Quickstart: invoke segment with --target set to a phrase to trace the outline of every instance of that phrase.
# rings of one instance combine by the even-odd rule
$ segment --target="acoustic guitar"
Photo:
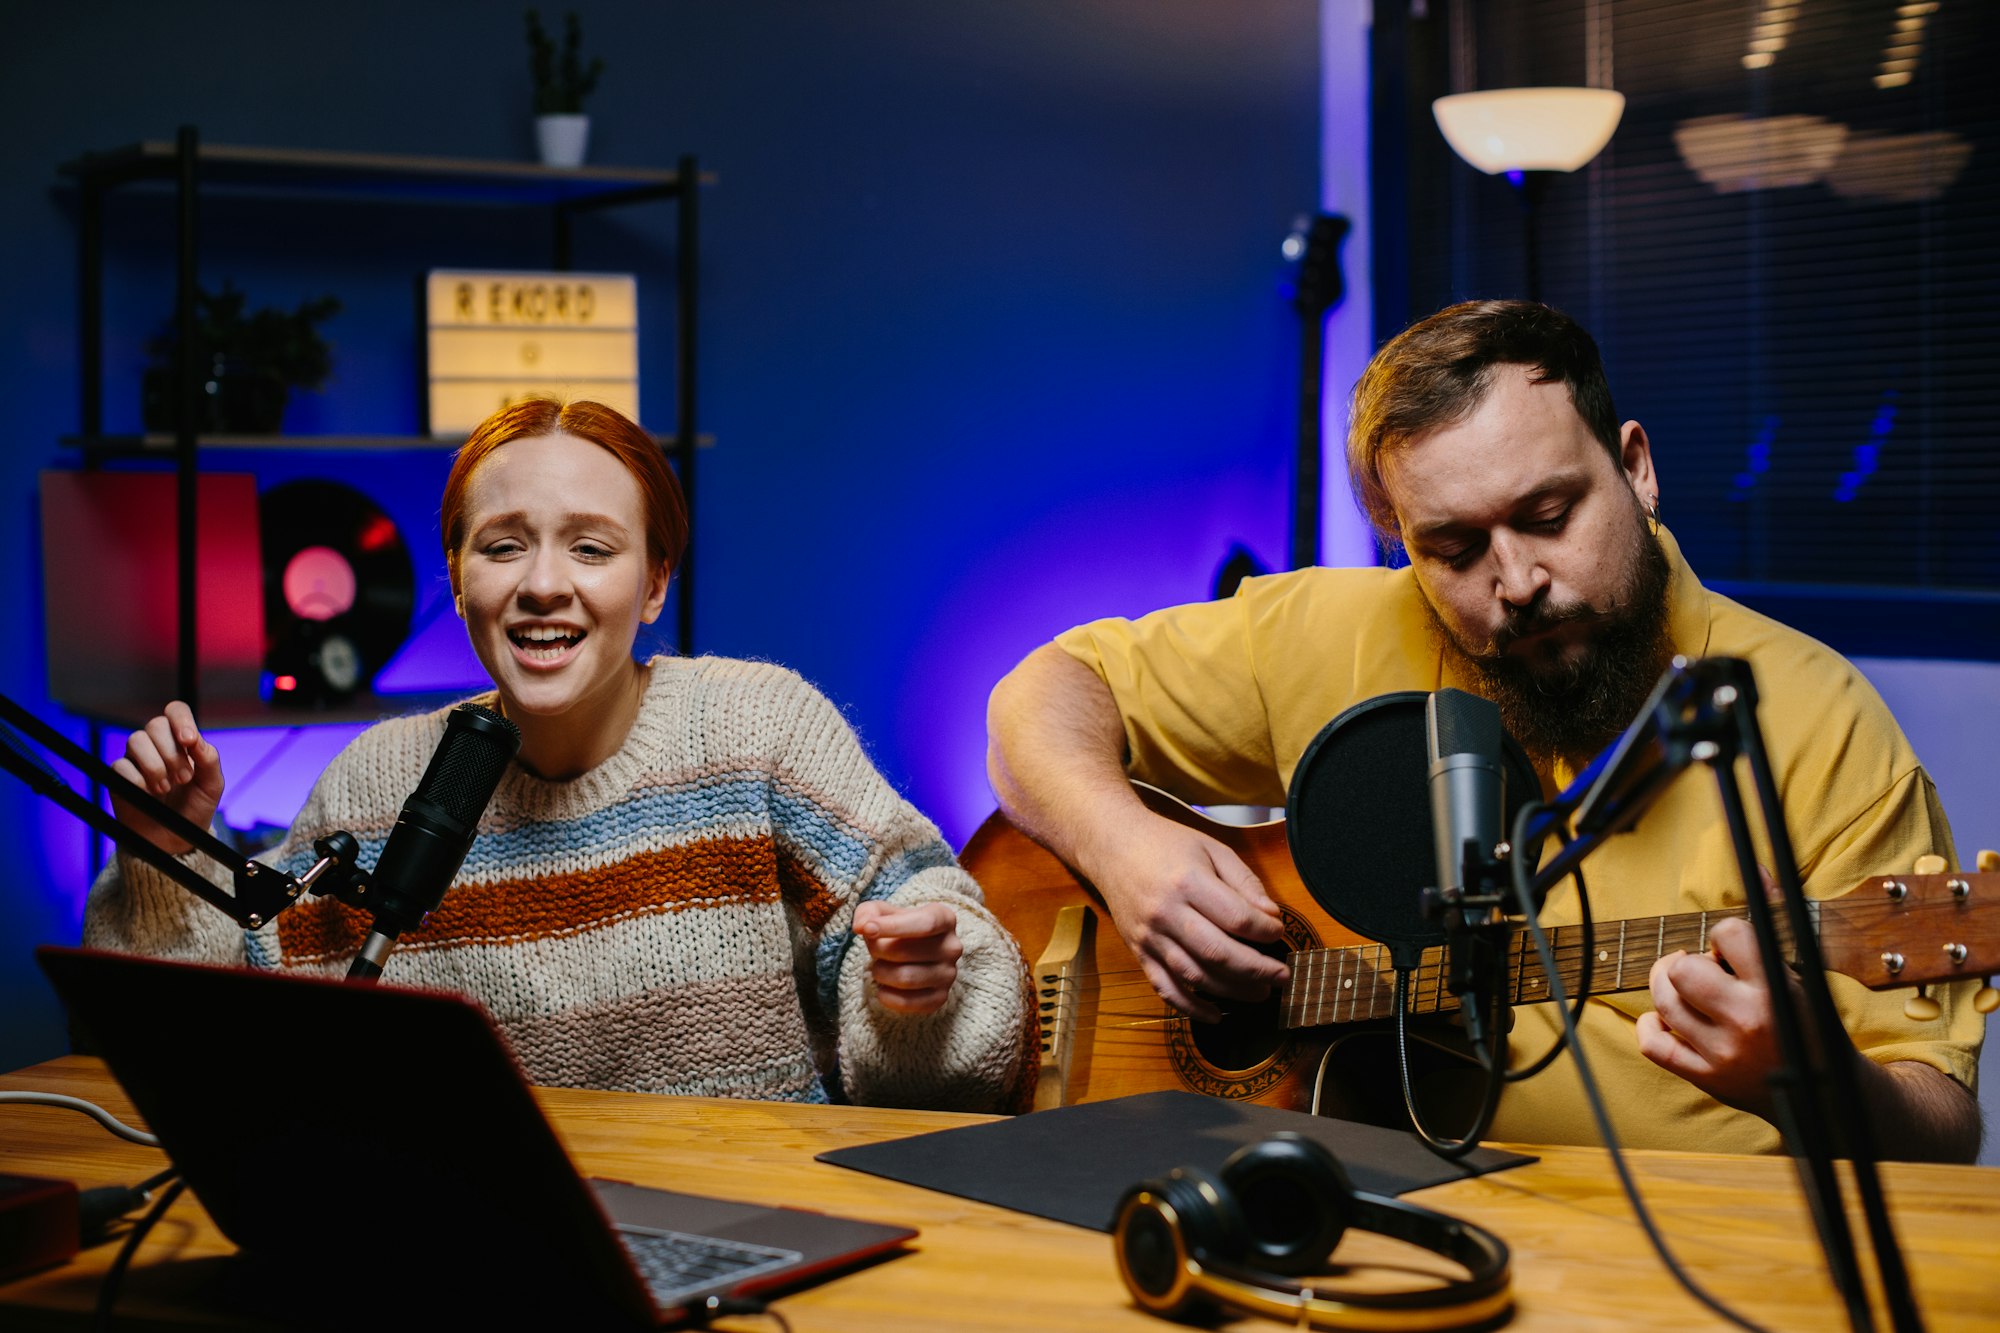
[[[1233,1006],[1217,1024],[1193,1022],[1160,999],[1125,945],[1097,892],[996,812],[970,838],[959,859],[985,890],[988,905],[1033,961],[1041,1030],[1041,1070],[1035,1109],[1173,1088],[1303,1110],[1324,1110],[1341,1046],[1359,1034],[1381,1035],[1393,1015],[1396,979],[1386,947],[1353,934],[1330,917],[1309,894],[1292,865],[1282,820],[1245,826],[1217,822],[1161,791],[1134,783],[1148,808],[1218,839],[1246,862],[1280,906],[1290,980],[1263,1003]],[[1871,878],[1843,897],[1808,904],[1824,963],[1874,990],[1916,986],[1905,1011],[1915,1020],[1935,1017],[1938,1004],[1922,992],[1927,983],[2000,973],[2000,918],[1975,906],[2000,891],[2000,854],[1981,852],[1978,873],[1946,873],[1942,857],[1924,856],[1911,874]],[[1678,950],[1702,952],[1712,923],[1739,912],[1691,912],[1596,924],[1590,984],[1593,995],[1644,989],[1654,960]],[[1410,1015],[1449,1018],[1458,1005],[1446,988],[1444,950],[1431,948],[1410,977]],[[1531,938],[1520,931],[1510,943],[1507,999],[1518,1006],[1549,999]],[[1547,931],[1565,988],[1574,995],[1584,964],[1582,926],[1559,926]],[[2000,1005],[2000,994],[1988,984],[1975,1001],[1983,1013]],[[1442,1050],[1453,1044],[1433,1032],[1426,1040]]]

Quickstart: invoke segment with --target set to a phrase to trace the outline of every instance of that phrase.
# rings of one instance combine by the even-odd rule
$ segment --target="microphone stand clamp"
[[[1446,938],[1447,989],[1459,1000],[1462,1024],[1468,1041],[1486,1058],[1488,1021],[1497,1020],[1504,996],[1503,984],[1513,929],[1505,914],[1506,899],[1502,892],[1506,843],[1488,849],[1469,837],[1462,846],[1461,879],[1466,888],[1424,888],[1420,898],[1425,919],[1442,923]]]

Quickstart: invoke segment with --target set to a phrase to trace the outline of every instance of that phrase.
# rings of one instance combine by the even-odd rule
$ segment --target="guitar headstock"
[[[1989,980],[2000,971],[2000,853],[1981,851],[1977,871],[1947,872],[1942,856],[1921,856],[1910,874],[1870,877],[1848,894],[1825,905],[1838,908],[1837,926],[1823,919],[1818,941],[1825,965],[1877,991],[1915,985],[1918,993],[1905,1004],[1906,1015],[1919,1022],[1937,1018],[1941,1010],[1925,992],[1926,985],[1972,977],[1989,979],[1975,997],[1975,1007],[1984,1014],[2000,1007],[2000,996]]]

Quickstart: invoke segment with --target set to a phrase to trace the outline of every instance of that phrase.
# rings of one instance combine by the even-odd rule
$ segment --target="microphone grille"
[[[1443,688],[1431,694],[1426,711],[1426,727],[1429,761],[1433,763],[1442,756],[1467,753],[1493,757],[1497,761],[1503,745],[1504,728],[1498,706],[1489,700],[1452,688]]]
[[[518,727],[495,710],[476,704],[461,704],[447,718],[446,733],[420,785],[420,793],[458,823],[474,824],[484,811],[521,742]]]

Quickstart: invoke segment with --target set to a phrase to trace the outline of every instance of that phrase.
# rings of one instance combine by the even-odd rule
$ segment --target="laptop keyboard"
[[[661,1306],[679,1306],[692,1297],[802,1262],[801,1252],[720,1238],[621,1224],[615,1228],[623,1245],[654,1300]]]

